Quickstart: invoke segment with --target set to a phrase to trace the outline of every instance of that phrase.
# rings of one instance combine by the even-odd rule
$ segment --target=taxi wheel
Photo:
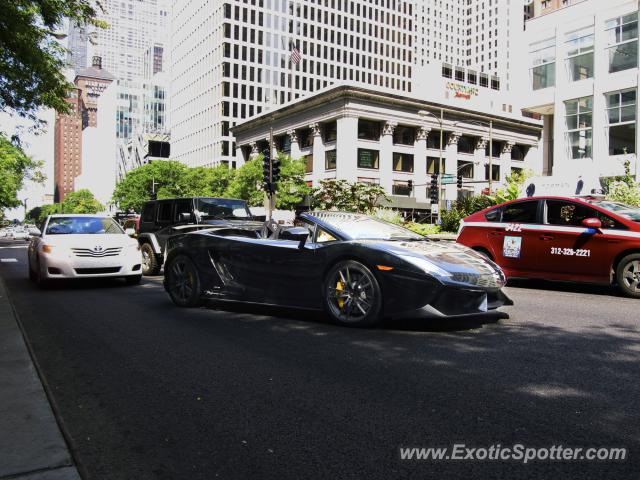
[[[618,285],[625,295],[635,298],[640,298],[640,254],[632,254],[623,258],[618,264],[616,271],[616,278]]]

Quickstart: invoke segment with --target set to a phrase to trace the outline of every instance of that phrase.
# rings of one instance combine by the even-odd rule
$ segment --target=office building
[[[601,178],[623,174],[625,161],[632,162],[632,173],[638,174],[637,146],[638,142],[637,116],[638,66],[638,2],[634,0],[585,0],[534,18],[527,22],[526,35],[529,63],[528,91],[526,110],[542,116],[545,128],[543,139],[544,173],[560,178],[574,179],[580,174],[594,184]]]

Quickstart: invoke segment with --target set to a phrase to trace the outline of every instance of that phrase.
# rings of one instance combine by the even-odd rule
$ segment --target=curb
[[[0,276],[0,329],[3,333],[0,343],[0,376],[5,380],[1,381],[0,396],[0,425],[5,424],[0,430],[0,480],[81,480],[76,461],[71,452],[69,436],[60,419],[59,412],[50,394],[50,390],[38,364],[10,296],[4,279]],[[2,439],[3,433],[10,435],[10,439]]]

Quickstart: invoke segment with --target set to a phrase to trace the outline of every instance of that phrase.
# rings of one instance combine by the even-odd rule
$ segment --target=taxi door
[[[568,200],[550,200],[545,200],[544,215],[545,220],[544,228],[539,231],[538,250],[541,262],[550,276],[559,279],[590,281],[609,281],[609,270],[613,260],[613,253],[614,249],[610,248],[611,236],[583,226],[582,221],[587,218],[600,218],[604,229],[606,221],[598,211],[585,204]]]
[[[519,202],[514,202],[504,206],[501,217],[501,222],[488,227],[488,240],[496,262],[512,276],[524,275],[535,269],[537,265],[535,248],[536,240],[536,229],[540,222],[540,200],[524,200]]]

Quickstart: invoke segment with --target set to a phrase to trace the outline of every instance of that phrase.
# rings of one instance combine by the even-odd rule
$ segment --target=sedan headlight
[[[42,252],[45,253],[52,253],[54,249],[52,245],[47,244],[43,244],[42,247]]]
[[[425,273],[429,274],[438,278],[447,277],[451,277],[451,273],[439,267],[430,261],[423,257],[412,256],[408,255],[400,255],[400,258],[415,266]]]

